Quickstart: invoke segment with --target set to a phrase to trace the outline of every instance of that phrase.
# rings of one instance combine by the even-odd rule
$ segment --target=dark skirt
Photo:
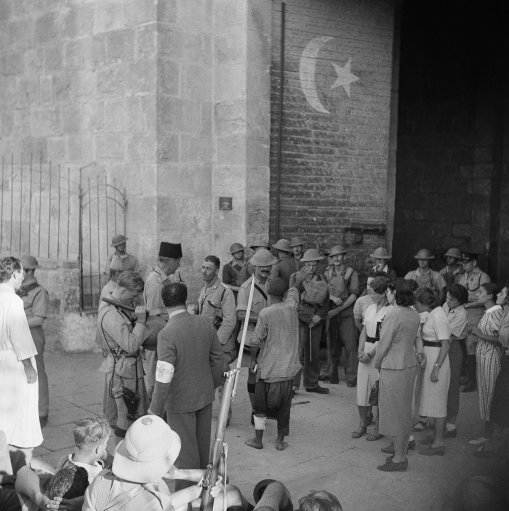
[[[494,395],[492,400],[490,418],[492,422],[504,428],[509,427],[509,355],[505,355],[502,360],[502,366],[495,385]]]

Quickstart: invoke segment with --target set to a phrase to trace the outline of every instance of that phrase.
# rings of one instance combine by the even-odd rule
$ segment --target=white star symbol
[[[351,72],[351,59],[349,59],[344,66],[333,63],[332,64],[337,74],[337,79],[331,87],[333,89],[341,86],[345,91],[348,97],[350,97],[350,84],[359,80],[359,78]]]

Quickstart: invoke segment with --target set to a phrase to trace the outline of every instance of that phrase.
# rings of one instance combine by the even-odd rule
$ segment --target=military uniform
[[[104,414],[111,426],[126,430],[135,419],[143,415],[147,409],[147,397],[144,383],[141,347],[145,337],[145,325],[139,324],[133,325],[130,317],[116,307],[108,304],[99,311],[97,322],[98,332],[106,359],[101,367],[101,371],[105,373],[105,388],[103,404]],[[123,389],[128,389],[136,398],[138,402],[132,402],[128,407],[124,398],[127,392]]]
[[[234,259],[223,266],[222,277],[223,284],[239,287],[246,281],[249,277],[247,266],[248,266],[247,261],[239,261]]]
[[[435,271],[430,268],[423,270],[420,267],[415,270],[411,271],[406,274],[404,278],[408,280],[414,280],[417,284],[419,288],[430,288],[436,293],[438,297],[442,297],[444,288],[446,287],[446,282],[443,277],[440,273]]]
[[[107,264],[107,271],[108,273],[112,264],[118,264],[122,267],[122,271],[138,271],[139,267],[138,259],[133,255],[128,253],[122,254],[113,253],[108,257]]]
[[[48,314],[49,298],[48,293],[35,279],[29,282],[25,281],[18,292],[23,301],[25,313],[29,324],[31,319],[35,317],[45,320]],[[46,418],[49,412],[49,396],[48,379],[44,362],[45,338],[44,330],[42,326],[31,326],[30,331],[37,350],[37,355],[35,356],[38,374],[39,398],[39,416]]]
[[[289,287],[289,283],[291,275],[295,273],[298,269],[297,263],[293,256],[288,256],[284,258],[280,258],[278,262],[272,267],[271,274],[271,279],[279,278],[283,280],[286,288],[285,291],[287,291]]]
[[[463,272],[463,267],[459,264],[454,265],[447,265],[441,269],[439,273],[443,277],[445,281],[447,286],[449,286],[457,282],[458,279]]]

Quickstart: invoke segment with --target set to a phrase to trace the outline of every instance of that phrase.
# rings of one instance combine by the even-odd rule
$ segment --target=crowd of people
[[[276,450],[287,449],[292,398],[304,388],[307,393],[327,395],[331,389],[319,383],[340,384],[342,367],[347,387],[356,387],[356,401],[360,423],[351,438],[377,441],[386,436],[391,442],[380,449],[389,456],[376,468],[388,472],[408,470],[407,450],[416,447],[415,431],[431,430],[432,434],[420,438],[419,453],[426,456],[445,455],[447,438],[456,436],[461,393],[478,389],[480,417],[485,425],[481,436],[472,440],[478,456],[489,456],[498,451],[503,429],[509,427],[509,341],[508,286],[496,286],[479,267],[477,254],[450,247],[444,254],[445,266],[438,272],[430,266],[435,257],[427,248],[416,252],[416,268],[399,278],[391,266],[389,252],[382,246],[371,252],[369,270],[363,275],[347,263],[347,248],[337,244],[326,250],[306,247],[303,239],[280,240],[271,246],[263,240],[246,247],[236,242],[230,248],[232,260],[223,265],[215,254],[205,257],[200,268],[203,285],[196,301],[190,299],[180,265],[183,252],[180,243],[161,242],[156,265],[143,280],[136,257],[128,253],[126,236],[116,235],[112,241],[114,252],[108,260],[109,280],[102,290],[97,319],[97,338],[103,349],[104,419],[91,419],[75,430],[77,450],[54,476],[44,478],[33,470],[32,449],[42,443],[49,412],[48,384],[44,364],[44,321],[48,313],[48,294],[34,276],[38,263],[33,256],[0,259],[0,390],[2,394],[0,428],[14,460],[5,475],[17,473],[16,492],[36,507],[56,509],[164,509],[183,507],[200,497],[211,445],[212,407],[216,394],[222,397],[225,372],[232,368],[237,357],[246,357],[248,368],[247,389],[254,435],[245,442],[248,447],[262,449],[267,418],[277,420]],[[71,481],[78,481],[79,467],[86,471],[86,483],[70,505],[66,491],[48,496],[48,487],[63,485],[57,474],[72,468]],[[214,495],[228,495],[228,506],[248,506],[243,496],[219,480]],[[342,508],[331,494],[320,493],[309,498],[322,501],[322,510]],[[117,441],[111,467],[102,468],[110,433]],[[269,486],[281,503],[287,494],[275,483]],[[161,479],[171,480],[172,493]]]

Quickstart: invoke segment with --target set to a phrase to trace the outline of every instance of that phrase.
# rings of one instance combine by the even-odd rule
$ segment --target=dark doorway
[[[481,3],[454,1],[403,2],[401,16],[401,38],[396,196],[393,252],[396,269],[402,274],[414,265],[413,256],[420,247],[430,248],[439,256],[448,248],[456,246],[481,253],[481,264],[498,282],[509,277],[509,175],[507,168],[509,141],[507,136],[509,87],[507,29],[509,17],[505,2],[493,0]],[[437,267],[444,263],[437,257]]]

